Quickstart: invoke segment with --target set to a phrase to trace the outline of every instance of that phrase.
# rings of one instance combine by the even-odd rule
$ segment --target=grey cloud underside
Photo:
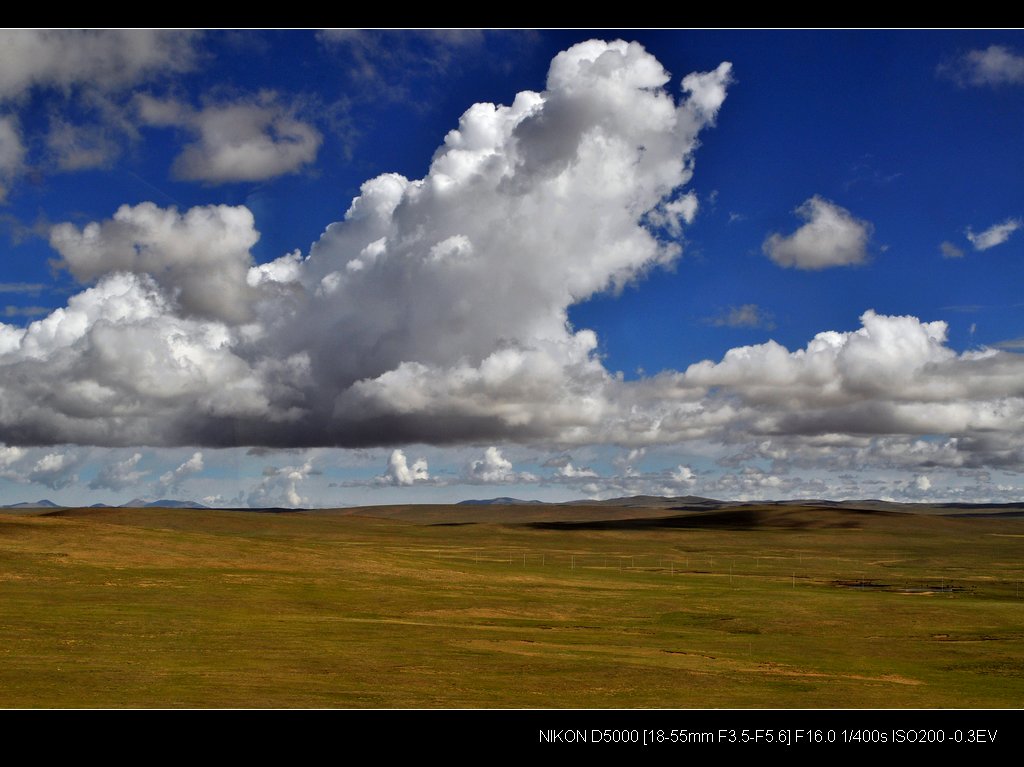
[[[62,308],[25,328],[0,323],[0,438],[9,445],[352,447],[518,442],[565,446],[610,442],[632,447],[702,439],[732,445],[782,441],[790,451],[823,449],[815,440],[837,432],[852,438],[948,434],[961,466],[1020,460],[1024,406],[1024,358],[1005,350],[957,354],[946,345],[946,324],[865,312],[859,331],[822,333],[794,352],[772,342],[731,350],[722,360],[627,383],[603,368],[594,332],[569,326],[568,307],[600,291],[616,290],[681,254],[675,236],[696,214],[696,199],[687,193],[699,132],[714,123],[731,78],[729,66],[684,78],[682,102],[669,95],[669,76],[640,45],[589,41],[555,57],[543,93],[523,92],[508,106],[477,103],[445,138],[423,180],[388,174],[367,181],[341,221],[329,225],[306,257],[296,252],[257,266],[250,253],[259,236],[251,213],[244,207],[209,206],[182,212],[147,203],[122,207],[108,221],[54,227],[50,239],[62,267],[85,286]],[[811,198],[802,235],[789,237],[793,265],[809,268],[857,262],[863,255],[870,227],[827,201]],[[312,470],[302,465],[269,482],[262,492],[299,497],[296,484]],[[496,451],[479,471],[505,477],[505,461]],[[825,262],[816,259],[821,245],[834,246]]]
[[[398,414],[353,420],[312,417],[285,428],[258,422],[224,419],[212,419],[201,424],[201,428],[189,433],[181,433],[176,445],[196,444],[216,446],[257,445],[274,448],[303,447],[388,447],[419,443],[443,446],[486,442],[500,439],[521,442],[543,441],[551,438],[550,432],[541,423],[529,428],[512,428],[498,417],[474,418],[448,414],[436,416]]]

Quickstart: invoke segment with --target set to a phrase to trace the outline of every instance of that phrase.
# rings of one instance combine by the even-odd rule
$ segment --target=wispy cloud
[[[756,304],[751,303],[738,306],[734,306],[712,317],[706,319],[704,323],[718,327],[753,328],[773,329],[775,326],[773,316],[764,310]]]
[[[943,241],[939,247],[941,253],[944,258],[951,259],[961,258],[965,255],[963,249],[948,241]]]
[[[411,31],[351,29],[328,29],[317,32],[317,40],[327,49],[345,53],[347,61],[346,74],[353,85],[373,94],[374,98],[394,101],[414,98],[413,84],[425,79],[425,75],[445,72],[452,66],[461,52],[479,50],[485,40],[485,32],[478,30],[429,30]]]
[[[118,491],[136,484],[150,472],[146,470],[138,470],[137,467],[143,457],[141,453],[136,452],[127,458],[121,461],[110,463],[103,468],[89,484],[89,488],[98,489],[103,488]]]
[[[0,293],[22,293],[35,296],[42,292],[47,286],[41,283],[13,282],[0,282]]]
[[[1010,218],[1003,222],[992,226],[977,234],[969,227],[965,233],[967,238],[972,244],[976,251],[983,251],[1006,242],[1012,234],[1022,226],[1022,220],[1018,218]]]
[[[1024,337],[1019,337],[1014,339],[1009,339],[993,344],[993,347],[1008,350],[1024,350]]]
[[[1024,57],[1007,47],[1000,45],[991,45],[987,48],[968,51],[954,60],[939,66],[938,72],[962,87],[970,87],[1014,85],[1024,84]]]
[[[19,123],[12,115],[0,116],[0,203],[5,200],[11,185],[15,179],[25,171],[27,150],[21,135]]]
[[[204,467],[203,453],[200,451],[195,451],[191,457],[182,463],[174,470],[166,472],[160,477],[158,485],[159,489],[170,489],[176,487],[186,478],[202,471]]]
[[[33,317],[48,314],[52,311],[52,307],[34,306],[24,306],[8,305],[4,307],[3,314],[7,318],[18,317]]]

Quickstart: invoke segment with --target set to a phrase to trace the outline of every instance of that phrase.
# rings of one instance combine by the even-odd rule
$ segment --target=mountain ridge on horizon
[[[850,499],[838,501],[825,499],[797,498],[792,499],[728,501],[692,495],[680,496],[633,495],[604,499],[578,499],[563,501],[526,500],[505,496],[482,499],[468,499],[441,505],[462,506],[521,506],[532,505],[555,506],[593,506],[655,508],[696,511],[742,506],[813,506],[840,509],[897,510],[902,508],[921,509],[1024,509],[1024,501],[1006,503],[982,502],[970,503],[951,501],[923,502],[902,502],[877,499]],[[114,505],[101,502],[81,508],[173,508],[207,510],[249,510],[243,507],[212,507],[194,501],[171,499],[158,499],[150,502],[138,497],[122,504]],[[79,508],[56,503],[48,499],[41,499],[34,502],[26,501],[0,505],[0,509],[48,509]],[[348,504],[336,506],[297,508],[293,511],[341,508],[351,508]],[[409,505],[438,505],[429,503]]]

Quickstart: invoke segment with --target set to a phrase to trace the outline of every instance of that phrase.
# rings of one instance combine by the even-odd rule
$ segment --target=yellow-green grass
[[[296,514],[150,509],[80,510],[46,514],[0,514],[0,707],[683,707],[1021,707],[1024,698],[1024,519],[967,519],[800,508],[767,508],[690,514],[661,510],[572,507],[396,507]]]

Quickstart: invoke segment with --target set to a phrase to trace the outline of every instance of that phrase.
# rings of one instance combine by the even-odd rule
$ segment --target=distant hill
[[[629,507],[658,508],[713,509],[726,505],[726,502],[697,496],[666,497],[662,496],[639,495],[601,500],[591,500],[583,499],[569,502],[565,505],[604,506]]]
[[[135,498],[125,503],[120,505],[120,508],[184,508],[207,509],[210,507],[191,501],[186,501],[167,499],[161,499],[149,502],[139,498]]]
[[[544,502],[537,500],[525,500],[509,497],[500,497],[488,499],[473,499],[460,501],[455,505],[555,505],[633,507],[654,508],[717,508],[727,504],[722,501],[696,496],[669,497],[641,495],[602,500],[582,499],[559,503]]]
[[[42,499],[35,502],[21,502],[2,506],[2,508],[15,509],[51,508],[62,508],[61,506],[47,499]]]
[[[640,513],[647,515],[669,512],[711,512],[729,509],[803,508],[809,510],[844,510],[890,512],[957,517],[993,516],[1024,517],[1024,503],[899,502],[870,499],[836,501],[824,499],[801,499],[750,501],[724,501],[698,496],[660,496],[638,495],[600,500],[582,499],[559,503],[506,497],[464,500],[454,504],[404,504],[396,506],[366,507],[337,507],[325,509],[210,507],[194,501],[167,499],[148,501],[138,497],[116,507],[102,502],[93,504],[88,508],[99,509],[130,508],[158,508],[287,513],[304,512],[334,513],[341,512],[377,516],[401,516],[408,512],[419,518],[428,510],[440,519],[462,517],[450,511],[455,507],[494,507],[493,511],[470,512],[468,508],[463,513],[468,521],[479,521],[493,516],[495,521],[506,521],[512,517],[533,517],[553,514],[560,507],[577,509],[582,513],[604,509],[605,513],[617,518],[626,515]],[[29,512],[33,510],[58,510],[83,507],[60,505],[48,499],[0,505],[0,509]],[[502,511],[501,507],[522,507],[514,513],[509,509]]]

